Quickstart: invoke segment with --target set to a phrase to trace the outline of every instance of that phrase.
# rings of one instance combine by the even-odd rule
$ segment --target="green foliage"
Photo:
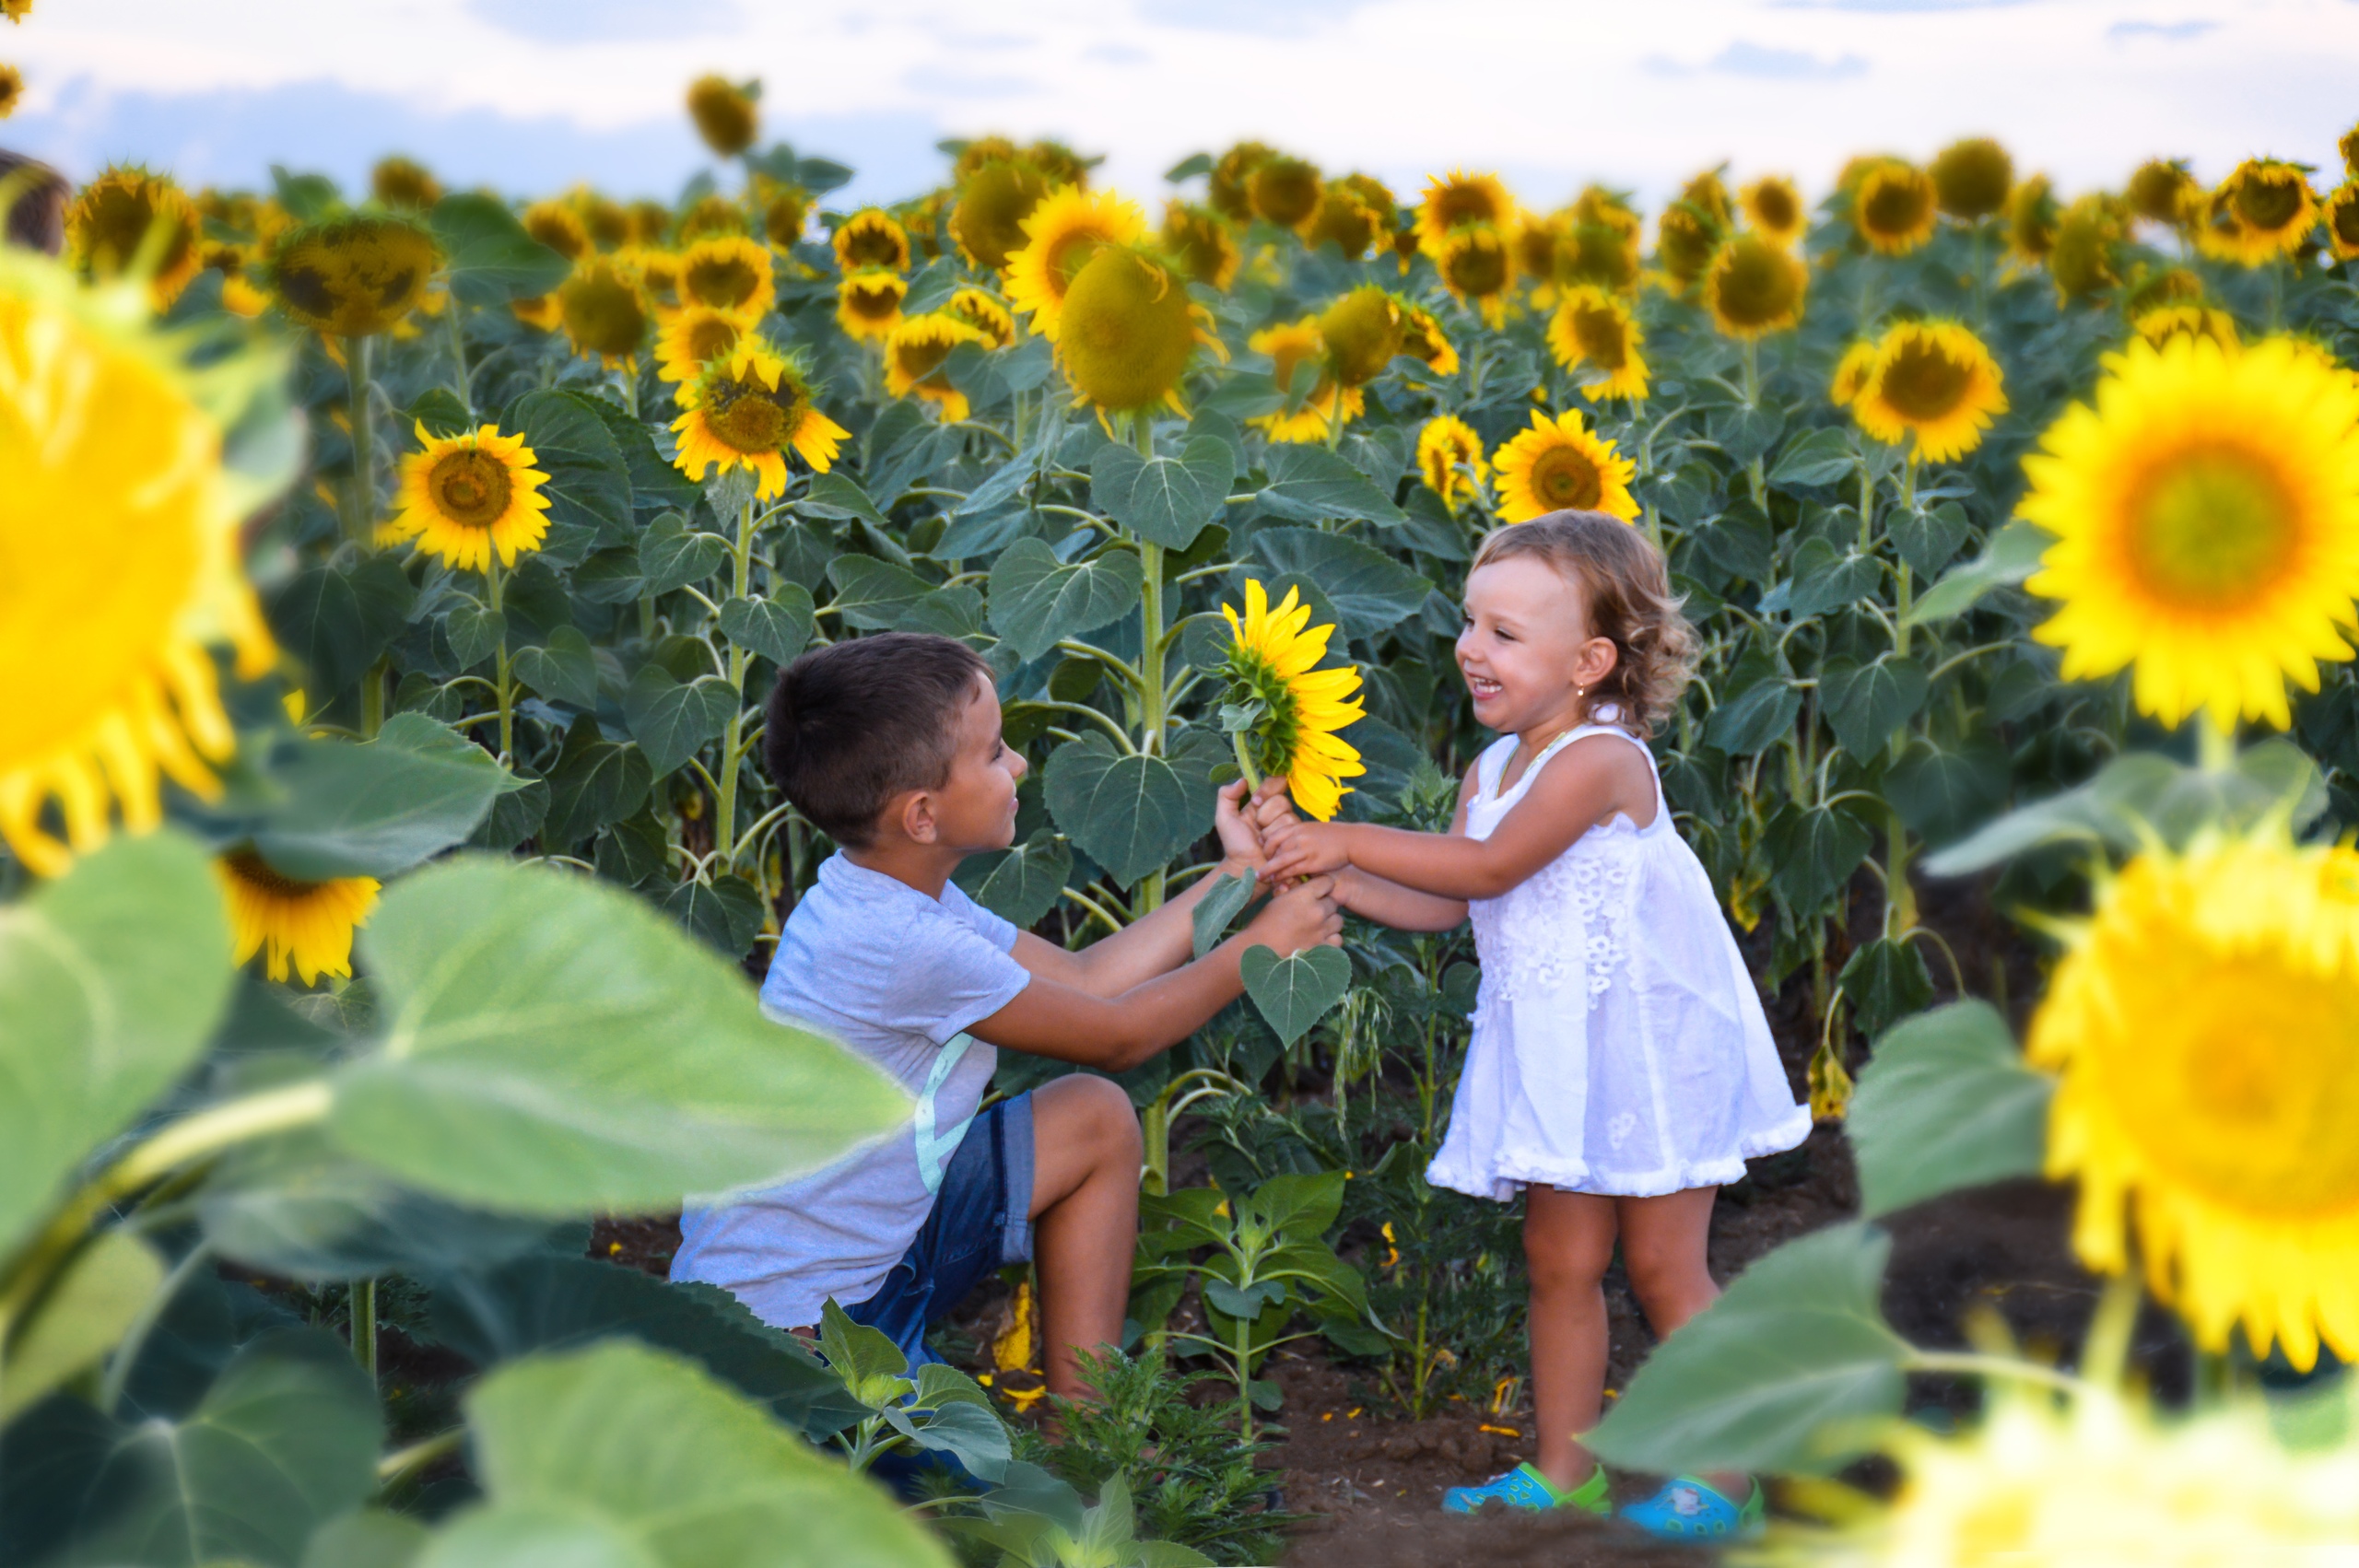
[[[1985,1002],[1965,1000],[1908,1020],[1878,1040],[1874,1059],[1861,1074],[1848,1126],[1859,1168],[1862,1212],[1873,1218],[1960,1188],[2039,1174],[2045,1152],[2046,1115],[2053,1081],[2025,1068],[2001,1017]]]

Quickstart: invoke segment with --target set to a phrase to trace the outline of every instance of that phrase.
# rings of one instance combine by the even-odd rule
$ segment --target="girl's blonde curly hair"
[[[1470,571],[1496,562],[1526,556],[1543,559],[1579,588],[1592,634],[1614,641],[1618,656],[1613,672],[1590,693],[1590,711],[1610,701],[1619,708],[1617,721],[1641,738],[1649,738],[1672,712],[1696,660],[1696,638],[1670,585],[1667,564],[1661,553],[1635,527],[1612,515],[1567,509],[1494,530],[1482,541]]]

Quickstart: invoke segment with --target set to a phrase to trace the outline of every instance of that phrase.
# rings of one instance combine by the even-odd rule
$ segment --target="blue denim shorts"
[[[981,1281],[1002,1267],[1031,1258],[1034,1241],[1029,1215],[1034,1182],[1034,1141],[1031,1096],[1028,1092],[993,1105],[975,1117],[946,1169],[933,1209],[908,1251],[871,1298],[844,1309],[852,1320],[886,1332],[909,1357],[910,1367],[942,1360],[923,1344],[926,1328],[949,1315]]]

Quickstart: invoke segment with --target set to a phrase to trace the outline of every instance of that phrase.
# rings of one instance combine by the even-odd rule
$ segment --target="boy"
[[[1239,957],[1256,943],[1285,954],[1340,938],[1331,879],[1319,878],[1273,898],[1247,930],[1191,964],[1191,909],[1216,878],[1208,875],[1144,919],[1077,953],[1040,939],[975,906],[948,880],[964,857],[1010,846],[1025,760],[1002,743],[1000,707],[988,666],[964,643],[933,636],[888,632],[805,653],[781,673],[768,707],[765,762],[788,800],[840,846],[785,923],[762,993],[765,1011],[827,1034],[892,1073],[918,1100],[910,1126],[815,1175],[686,1212],[671,1277],[723,1285],[769,1323],[797,1329],[815,1324],[828,1298],[924,1361],[923,1332],[991,1270],[1032,1258],[1039,1271],[1049,1389],[1086,1397],[1074,1351],[1119,1341],[1135,1238],[1142,1135],[1125,1093],[1105,1078],[1072,1074],[976,1114],[1001,1047],[1118,1072],[1183,1039],[1240,992]],[[1255,874],[1259,837],[1238,814],[1242,784],[1222,790],[1215,815],[1226,871]]]

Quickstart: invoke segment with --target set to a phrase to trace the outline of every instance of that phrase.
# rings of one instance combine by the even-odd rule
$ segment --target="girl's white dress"
[[[1426,1174],[1433,1184],[1505,1202],[1528,1182],[1600,1195],[1647,1197],[1739,1180],[1746,1159],[1795,1147],[1810,1133],[1811,1115],[1792,1095],[1759,1000],[1704,868],[1675,830],[1657,776],[1654,820],[1642,830],[1625,813],[1585,833],[1555,860],[1499,897],[1469,903],[1482,973],[1472,1038],[1445,1139]],[[1614,724],[1584,724],[1554,740],[1504,796],[1497,786],[1519,742],[1509,733],[1482,754],[1465,826],[1470,837],[1486,839],[1557,752],[1586,735],[1615,736],[1654,760],[1643,743]]]

